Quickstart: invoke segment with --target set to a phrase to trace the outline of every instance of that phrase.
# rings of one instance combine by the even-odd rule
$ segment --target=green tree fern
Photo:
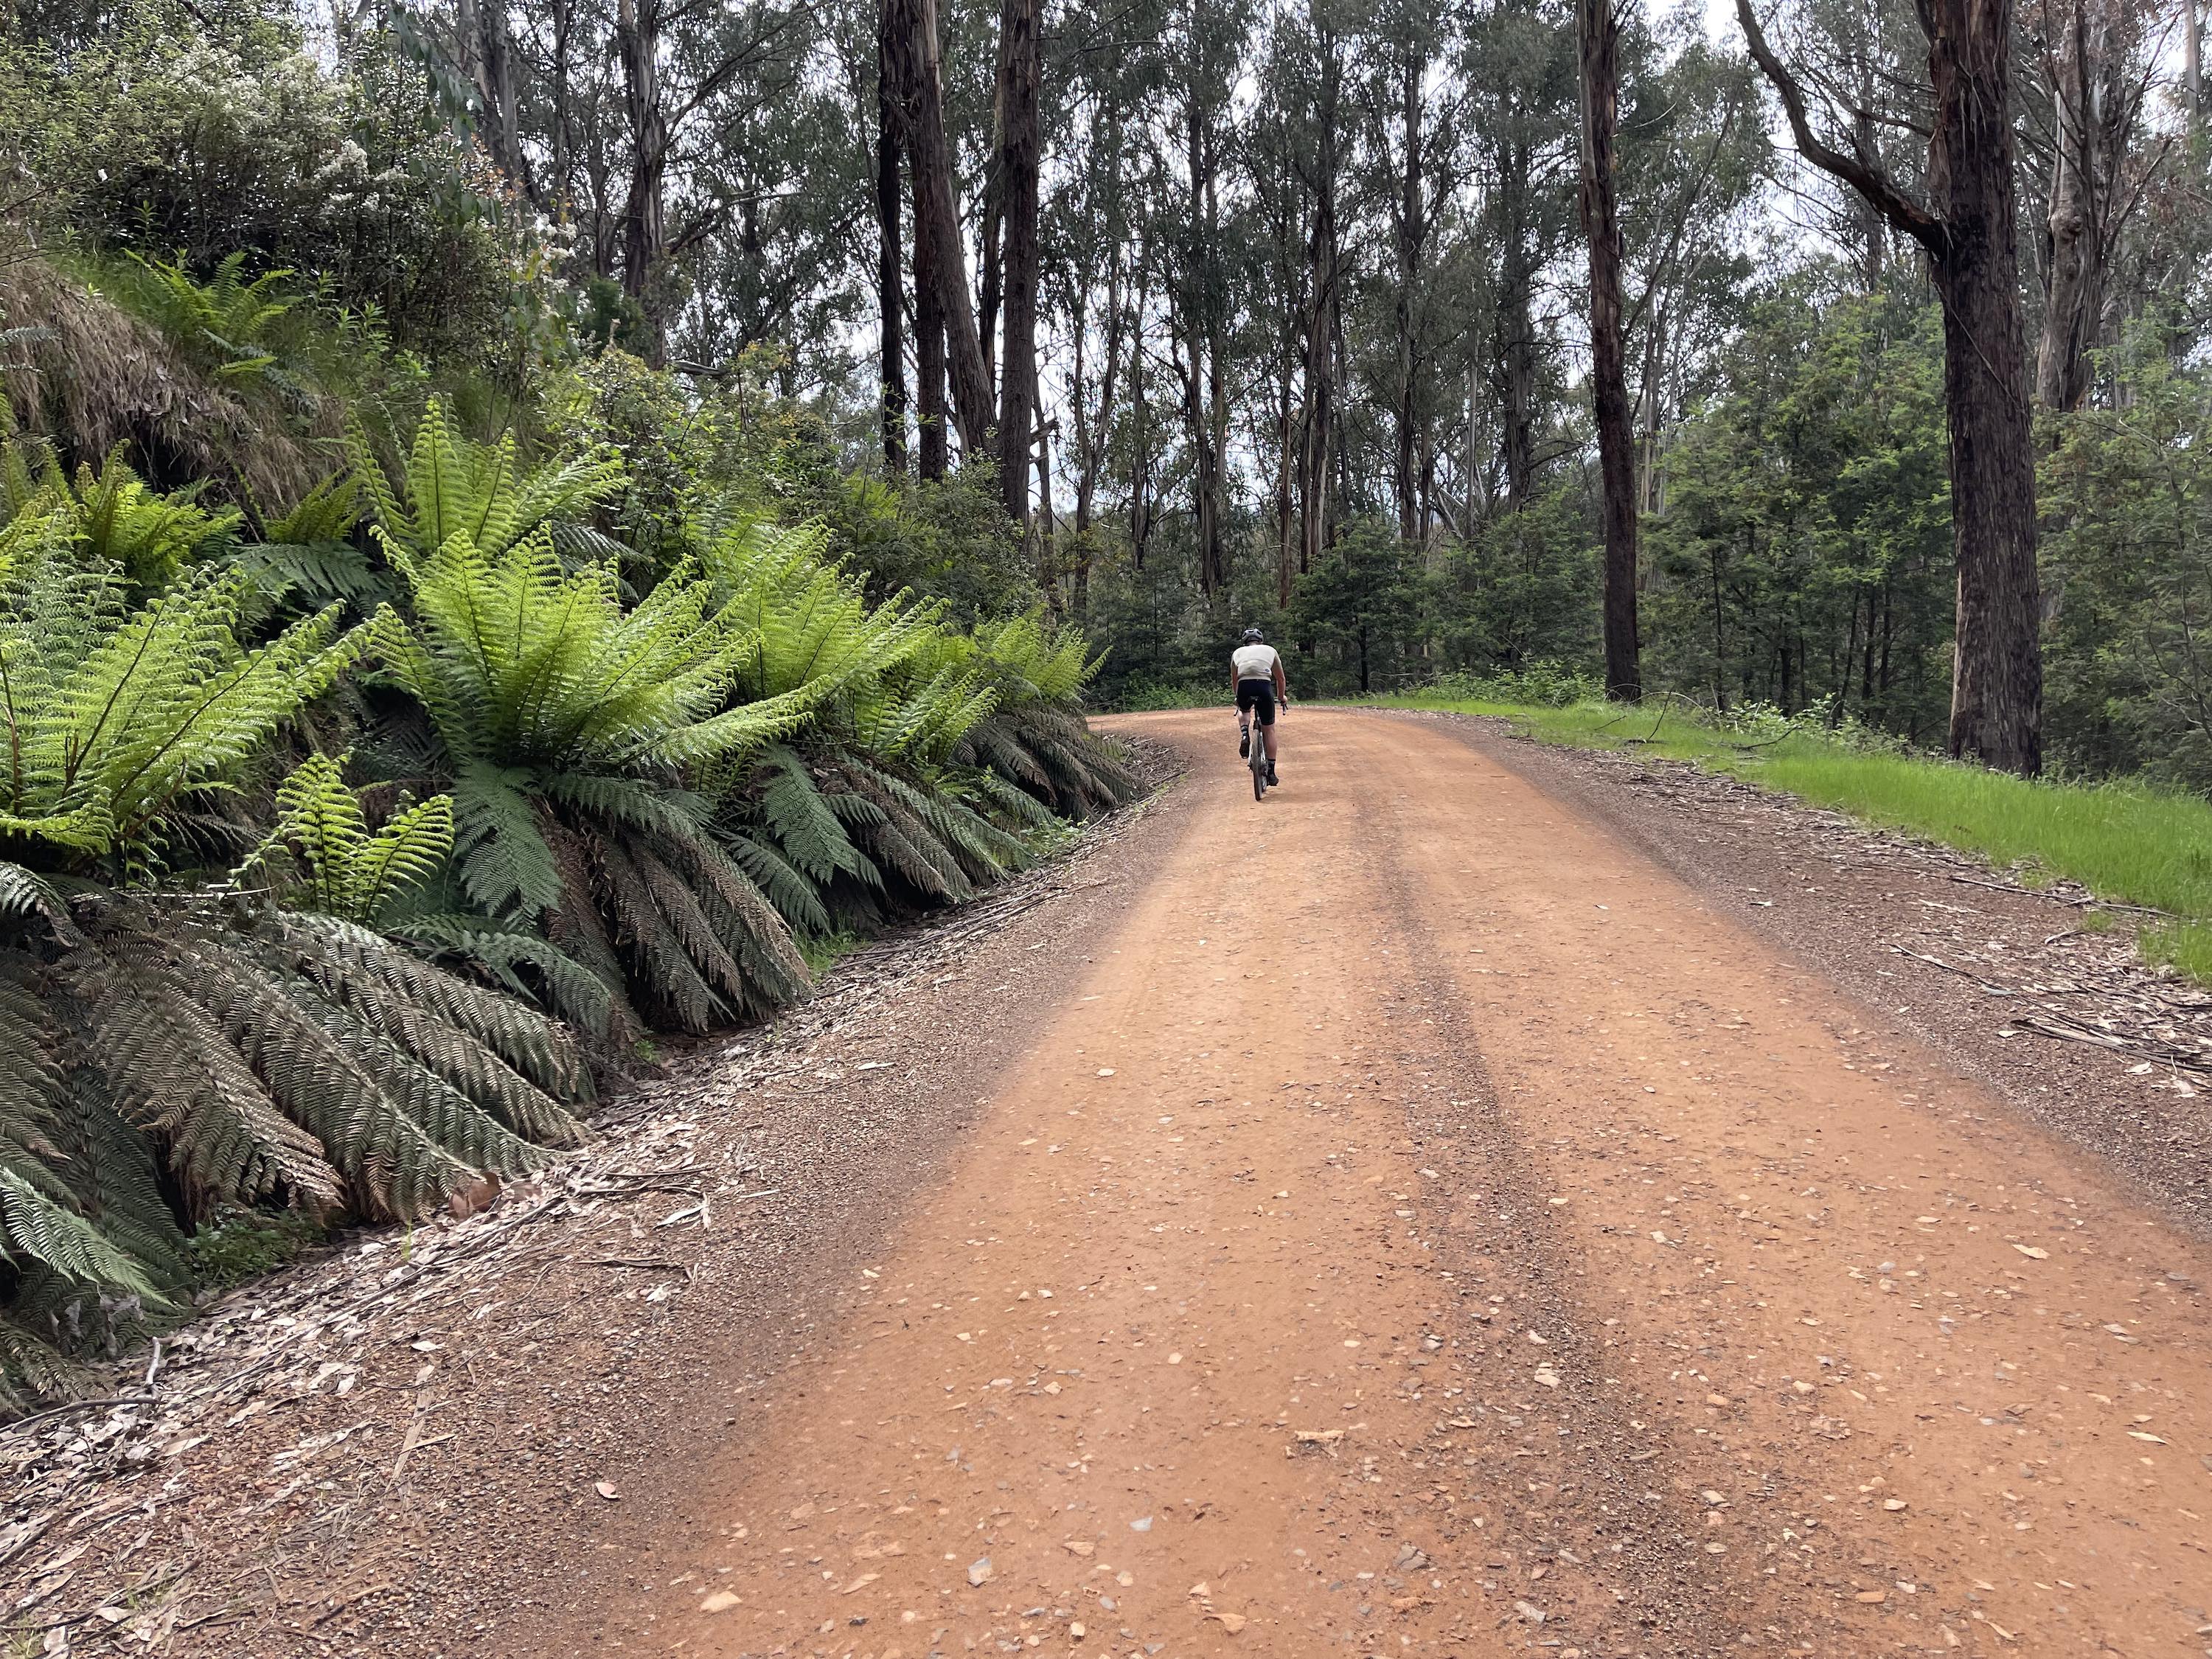
[[[611,1034],[638,1020],[702,1030],[720,1020],[773,1009],[805,988],[807,970],[785,923],[749,872],[710,833],[711,801],[685,786],[692,775],[725,767],[802,724],[816,694],[808,686],[755,702],[732,702],[732,689],[756,632],[684,569],[670,572],[635,608],[625,608],[613,568],[593,562],[568,572],[543,525],[489,552],[461,526],[426,555],[394,536],[389,555],[408,586],[414,619],[383,618],[375,635],[385,675],[423,705],[442,744],[441,764],[453,799],[459,885],[471,907],[495,922],[539,928],[564,952],[599,974],[612,993]],[[466,517],[501,528],[524,515],[512,501],[473,499]]]
[[[67,1352],[117,1340],[185,1283],[179,1226],[227,1200],[415,1216],[481,1170],[521,1172],[578,1131],[572,1107],[589,1097],[590,1077],[564,1030],[511,998],[434,966],[364,925],[438,859],[441,807],[427,803],[371,835],[331,799],[327,762],[280,792],[289,833],[317,848],[307,897],[326,896],[335,915],[288,910],[236,888],[196,887],[177,879],[178,823],[209,796],[235,789],[276,732],[356,658],[366,634],[337,632],[331,615],[303,620],[255,650],[239,646],[234,629],[247,582],[237,573],[190,571],[143,606],[129,604],[125,576],[49,538],[0,580],[0,1395],[47,1389],[71,1375]]]

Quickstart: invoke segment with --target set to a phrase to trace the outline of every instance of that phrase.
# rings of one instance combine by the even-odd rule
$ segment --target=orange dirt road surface
[[[1070,964],[1063,1001],[982,1107],[945,1178],[916,1198],[787,1370],[747,1396],[731,1442],[701,1450],[694,1534],[658,1550],[670,1577],[605,1610],[573,1650],[707,1656],[1201,1655],[2203,1654],[2212,1640],[2212,1320],[2190,1287],[2212,1281],[2212,1252],[1865,1006],[1754,940],[1681,883],[1434,723],[1299,708],[1285,721],[1282,789],[1254,804],[1225,710],[1105,721],[1184,746],[1195,808],[1106,954]]]

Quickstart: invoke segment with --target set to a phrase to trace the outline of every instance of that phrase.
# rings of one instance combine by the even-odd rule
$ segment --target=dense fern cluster
[[[1063,829],[1127,797],[1134,780],[1082,723],[1083,641],[1022,617],[957,633],[935,605],[903,596],[874,604],[817,526],[789,528],[702,496],[641,556],[611,537],[627,479],[618,454],[590,447],[532,466],[515,441],[472,443],[432,400],[402,443],[350,426],[349,467],[285,507],[242,513],[150,489],[116,458],[71,477],[27,442],[0,455],[0,1401],[66,1387],[82,1360],[176,1314],[192,1292],[189,1232],[223,1206],[284,1206],[325,1216],[417,1217],[483,1174],[521,1174],[580,1133],[580,1112],[642,1033],[756,1018],[805,994],[806,938],[873,926],[966,896],[1033,860]],[[225,374],[265,371],[222,305],[251,319],[258,291],[237,283],[193,311]]]

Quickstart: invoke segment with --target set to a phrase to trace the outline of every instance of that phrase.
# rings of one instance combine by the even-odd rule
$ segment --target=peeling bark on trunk
[[[2111,15],[2106,5],[2075,0],[2063,18],[2063,40],[2054,43],[2053,108],[2056,129],[2048,231],[2045,314],[2036,370],[2036,399],[2046,408],[2068,412],[2078,407],[2090,384],[2089,351],[2095,347],[2103,317],[2107,266],[2106,221],[2124,131],[2121,118],[2125,94],[2117,83]]]
[[[879,70],[891,107],[882,112],[884,122],[896,124],[899,155],[891,159],[893,171],[902,155],[913,191],[914,217],[912,262],[914,288],[915,459],[918,477],[926,481],[942,480],[949,466],[945,337],[939,246],[922,210],[925,164],[922,134],[924,107],[937,107],[926,39],[933,27],[923,15],[927,0],[879,0]],[[896,215],[896,203],[887,210],[879,196],[878,213]],[[878,191],[882,190],[884,158],[878,151]],[[886,343],[886,386],[891,368]],[[885,255],[883,264],[888,270],[895,256]],[[941,113],[936,129],[942,137]]]
[[[1640,700],[1642,690],[1638,635],[1636,520],[1633,443],[1626,381],[1620,271],[1622,249],[1614,176],[1619,86],[1618,49],[1620,27],[1613,0],[1577,0],[1583,123],[1581,217],[1588,238],[1590,294],[1590,377],[1600,454],[1604,549],[1602,618],[1607,695],[1626,702]]]
[[[1042,137],[1040,106],[1042,70],[1039,0],[1005,0],[1001,15],[1001,74],[1000,94],[1003,141],[1000,163],[1006,222],[1004,342],[1000,370],[999,457],[1002,499],[1016,523],[1027,523],[1030,507],[1030,430],[1036,416],[1037,374],[1035,340],[1039,259],[1038,232]]]
[[[520,138],[511,37],[505,0],[459,0],[456,13],[465,69],[476,87],[482,108],[481,136],[486,150],[500,171],[535,201],[536,189]]]
[[[620,0],[617,20],[617,36],[623,76],[625,109],[630,131],[630,169],[623,217],[622,278],[623,292],[639,303],[647,321],[647,360],[655,368],[665,365],[665,325],[653,287],[667,251],[663,185],[669,139],[659,67],[659,15],[656,0]]]

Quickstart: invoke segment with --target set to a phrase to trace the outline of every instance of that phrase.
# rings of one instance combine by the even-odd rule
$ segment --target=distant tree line
[[[1848,714],[2008,768],[2118,765],[2198,743],[2195,610],[2179,635],[2118,620],[2198,605],[2199,506],[2152,533],[2124,491],[2081,499],[2080,478],[2132,454],[2194,504],[2197,464],[2178,426],[2202,406],[2209,213],[2196,0],[1744,0],[1725,35],[1698,9],[1581,0],[1046,6],[1042,0],[701,3],[696,0],[395,0],[383,9],[339,1],[308,20],[341,60],[390,64],[393,119],[464,132],[484,159],[486,199],[540,226],[539,250],[597,337],[704,380],[741,362],[821,415],[851,463],[923,483],[988,469],[1039,593],[1110,648],[1102,690],[1207,676],[1234,627],[1253,619],[1291,630],[1294,678],[1319,689],[1370,690],[1553,659],[1624,696],[1640,689]],[[66,52],[95,49],[108,17],[82,0],[21,7],[17,28]],[[2142,425],[2151,384],[2172,413]]]

